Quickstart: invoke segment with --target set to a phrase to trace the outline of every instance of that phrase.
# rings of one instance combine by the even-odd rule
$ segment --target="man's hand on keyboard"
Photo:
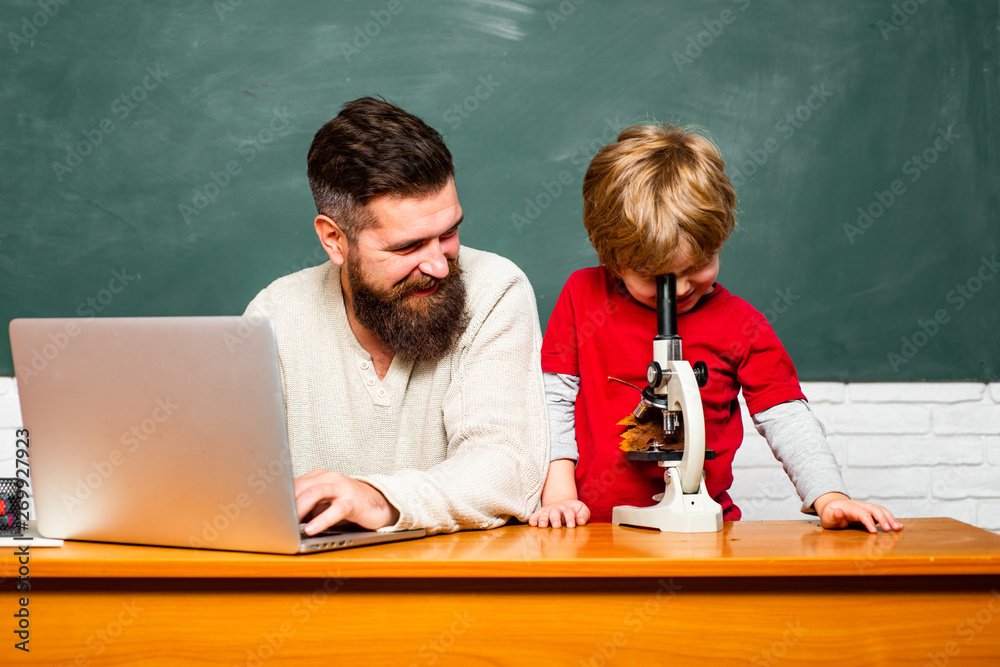
[[[317,468],[295,480],[294,485],[299,522],[306,523],[305,533],[313,535],[343,520],[351,522],[368,529],[375,529],[394,524],[398,521],[399,513],[378,490],[368,484],[334,472]]]

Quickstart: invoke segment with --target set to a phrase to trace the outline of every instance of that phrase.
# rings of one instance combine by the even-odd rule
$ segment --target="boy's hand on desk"
[[[854,500],[840,493],[828,493],[821,496],[814,502],[814,506],[820,518],[823,528],[832,529],[842,529],[847,527],[852,523],[862,523],[870,533],[876,533],[876,522],[886,532],[903,530],[903,524],[897,520],[887,508],[875,504]]]
[[[528,519],[529,525],[543,528],[547,527],[560,528],[564,523],[566,527],[571,528],[577,525],[584,525],[589,521],[591,513],[588,507],[582,502],[576,499],[566,499],[546,505],[534,512]]]
[[[299,522],[309,519],[304,531],[311,535],[322,531],[342,521],[348,521],[372,530],[391,525],[398,521],[399,513],[378,490],[368,484],[338,473],[317,468],[293,481]]]

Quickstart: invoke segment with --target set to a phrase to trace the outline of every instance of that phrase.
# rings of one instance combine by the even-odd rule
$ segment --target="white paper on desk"
[[[28,526],[21,536],[0,536],[0,548],[5,547],[60,547],[64,544],[62,539],[41,537],[38,532],[34,520],[28,522]]]

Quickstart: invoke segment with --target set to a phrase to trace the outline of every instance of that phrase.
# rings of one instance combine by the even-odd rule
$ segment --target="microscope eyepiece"
[[[657,339],[668,339],[677,338],[677,311],[676,288],[676,278],[674,274],[657,276]]]

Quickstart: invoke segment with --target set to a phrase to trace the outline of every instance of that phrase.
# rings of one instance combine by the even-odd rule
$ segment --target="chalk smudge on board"
[[[466,8],[460,9],[461,16],[469,23],[472,28],[490,35],[513,41],[518,41],[524,38],[526,34],[525,30],[518,24],[517,19],[524,18],[530,19],[537,11],[532,8],[520,3],[507,0],[492,1],[488,0],[468,0]]]

